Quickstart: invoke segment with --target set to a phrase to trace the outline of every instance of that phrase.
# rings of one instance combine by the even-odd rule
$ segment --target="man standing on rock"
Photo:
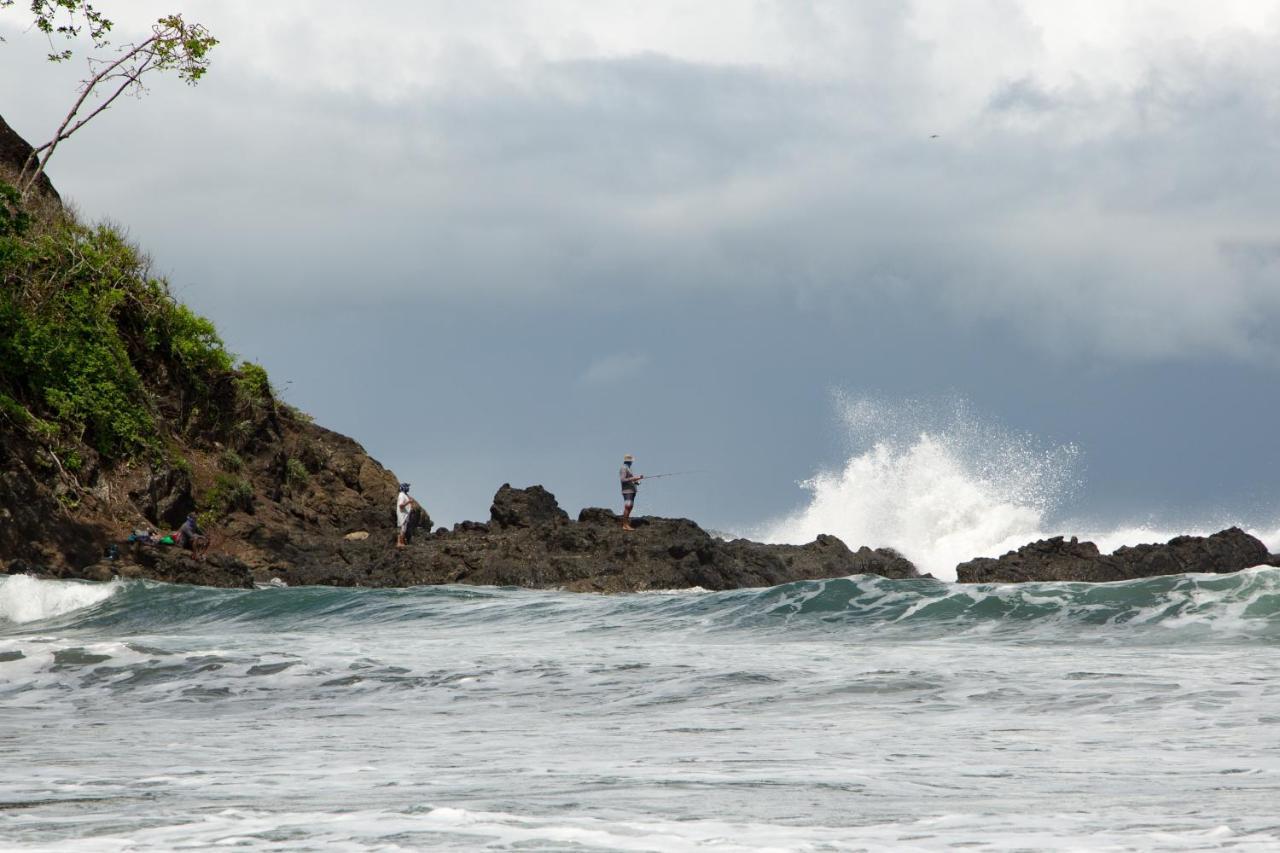
[[[406,547],[413,509],[419,506],[417,502],[409,496],[410,484],[401,482],[396,502],[397,526],[398,530],[396,547],[401,549]]]
[[[625,454],[623,462],[623,466],[620,471],[620,479],[624,508],[622,520],[622,529],[629,531],[633,529],[630,523],[630,519],[638,489],[638,482],[643,479],[645,475],[634,475],[630,469],[634,459],[631,454]]]

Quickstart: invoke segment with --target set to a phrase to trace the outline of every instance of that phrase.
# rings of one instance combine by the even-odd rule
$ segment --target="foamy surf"
[[[728,592],[616,596],[454,587],[389,590],[326,588],[222,590],[128,582],[108,600],[52,617],[69,602],[28,612],[45,620],[0,623],[0,711],[8,762],[22,772],[0,775],[0,834],[9,849],[136,851],[229,847],[247,850],[533,849],[735,851],[879,849],[1201,849],[1262,850],[1275,843],[1275,762],[1266,749],[1280,730],[1273,655],[1280,632],[1280,569],[1224,575],[1187,575],[1110,584],[966,585],[865,576]],[[66,590],[80,585],[22,580],[17,588]]]
[[[118,593],[122,587],[121,582],[101,583],[70,581],[44,580],[22,575],[0,577],[0,621],[21,624],[44,621],[96,605]]]

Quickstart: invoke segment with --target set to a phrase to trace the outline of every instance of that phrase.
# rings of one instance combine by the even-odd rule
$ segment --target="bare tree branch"
[[[46,170],[47,165],[59,145],[107,109],[125,92],[143,93],[142,77],[156,71],[175,71],[180,79],[193,85],[208,71],[209,53],[218,42],[205,27],[197,23],[187,23],[179,13],[162,17],[153,24],[150,36],[140,43],[123,45],[115,58],[108,60],[89,57],[91,76],[81,84],[78,96],[51,139],[32,150],[19,173],[17,189],[24,200]],[[35,27],[52,39],[55,34],[74,39],[86,25],[95,48],[107,46],[106,35],[114,24],[85,0],[31,0],[31,10],[35,17]],[[80,115],[90,95],[100,95],[103,88],[110,90],[101,103],[86,115]],[[53,61],[63,61],[72,55],[68,49],[48,56]],[[13,5],[15,0],[0,0],[0,10]]]

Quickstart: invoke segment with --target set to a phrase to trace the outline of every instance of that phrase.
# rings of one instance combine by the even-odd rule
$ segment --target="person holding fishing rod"
[[[631,467],[635,458],[630,454],[625,454],[623,461],[623,465],[620,471],[620,479],[623,504],[622,529],[627,532],[634,529],[630,523],[630,519],[637,493],[639,481],[644,479],[644,475],[637,475],[632,473]]]
[[[623,462],[623,466],[620,471],[620,479],[624,508],[622,520],[622,529],[628,531],[635,529],[630,525],[630,517],[634,506],[639,480],[678,476],[686,474],[703,473],[696,471],[683,471],[645,475],[636,475],[630,470],[635,458],[630,454],[625,454]]]

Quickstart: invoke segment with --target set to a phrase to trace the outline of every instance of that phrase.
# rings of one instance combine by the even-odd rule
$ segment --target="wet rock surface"
[[[1035,542],[997,558],[978,558],[957,566],[957,580],[963,583],[992,583],[1062,581],[1108,582],[1182,573],[1228,573],[1262,565],[1280,565],[1280,556],[1271,556],[1262,541],[1234,527],[1206,537],[1182,535],[1164,544],[1148,544],[1120,548],[1110,555],[1103,555],[1094,543],[1059,537]]]

